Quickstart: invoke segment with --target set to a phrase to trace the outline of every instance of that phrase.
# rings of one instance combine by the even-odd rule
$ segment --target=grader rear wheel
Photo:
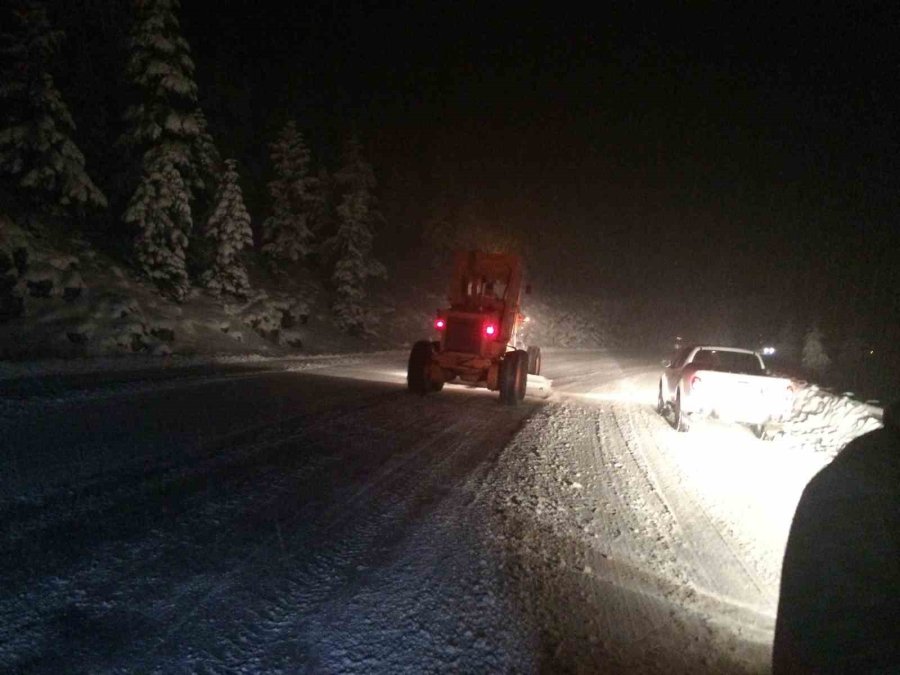
[[[411,351],[408,363],[407,381],[409,391],[421,395],[436,391],[440,391],[443,387],[443,382],[436,382],[431,379],[430,371],[434,349],[433,344],[428,341],[420,341],[415,343]]]
[[[517,350],[507,354],[501,363],[499,384],[500,392],[500,401],[507,405],[514,406],[524,399],[527,385],[528,353],[522,350]]]
[[[541,347],[529,347],[527,351],[528,369],[528,374],[536,375],[540,375],[542,364]]]

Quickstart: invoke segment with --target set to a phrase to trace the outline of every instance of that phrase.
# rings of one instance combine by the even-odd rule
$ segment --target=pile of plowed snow
[[[808,385],[798,392],[795,399],[792,417],[785,423],[785,432],[803,445],[832,456],[837,455],[845,445],[858,436],[882,427],[883,408],[871,404],[858,401],[844,395],[837,395],[814,385]]]

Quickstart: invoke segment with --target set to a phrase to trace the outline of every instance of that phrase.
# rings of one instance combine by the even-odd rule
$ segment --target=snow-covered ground
[[[245,297],[217,296],[193,287],[181,303],[163,297],[157,288],[122,263],[79,237],[23,229],[0,213],[0,377],[39,370],[126,370],[142,360],[150,367],[219,360],[244,360],[397,348],[430,328],[434,307],[444,301],[430,289],[409,286],[398,279],[372,284],[368,301],[371,323],[363,335],[349,335],[336,325],[329,294],[313,271],[298,263],[273,271],[260,255],[247,255],[252,288]]]
[[[491,392],[448,384],[442,393],[420,399],[405,392],[405,353],[392,353],[221,364],[149,378],[145,372],[103,378],[69,373],[2,382],[3,465],[0,474],[0,670],[38,672],[535,672],[539,671],[709,673],[768,671],[781,559],[793,510],[805,483],[832,457],[831,447],[878,424],[878,411],[807,389],[787,435],[767,444],[741,426],[699,421],[689,434],[679,434],[652,409],[658,369],[646,360],[598,351],[546,351],[543,370],[554,383],[551,398],[530,397],[518,409],[501,406]]]

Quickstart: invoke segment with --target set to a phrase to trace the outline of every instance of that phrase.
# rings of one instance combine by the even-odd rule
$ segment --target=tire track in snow
[[[307,633],[311,615],[319,622],[327,623],[334,607],[339,607],[365,583],[369,574],[355,568],[377,569],[396,547],[398,541],[408,535],[409,527],[402,524],[420,510],[423,496],[438,491],[453,470],[466,472],[471,468],[470,458],[459,455],[483,454],[485,448],[502,447],[504,441],[516,428],[498,430],[495,402],[489,401],[490,410],[485,409],[483,400],[475,402],[480,410],[459,414],[451,424],[439,416],[419,434],[425,438],[397,461],[388,461],[357,489],[341,499],[319,516],[314,533],[299,531],[299,537],[285,537],[285,549],[303,548],[312,540],[329,542],[308,559],[302,557],[288,575],[279,592],[272,595],[262,608],[250,611],[251,616],[237,633],[239,643],[226,661],[232,665],[252,662],[251,654],[279,652],[275,647],[296,644],[297,634]],[[216,588],[192,600],[192,615],[219,604],[229,604],[232,598],[223,598],[234,589],[234,584],[272,551],[273,543],[271,536],[225,578],[216,579]],[[407,431],[417,426],[416,415],[397,424],[389,422],[381,428],[391,431]],[[382,417],[393,404],[368,411],[361,421]],[[152,653],[161,653],[174,636],[173,632],[165,636]],[[341,421],[346,426],[358,426],[355,416],[347,416]],[[522,409],[512,418],[516,425],[526,410]],[[481,422],[474,426],[472,412],[477,412]],[[364,508],[374,503],[379,504],[377,509]]]
[[[196,583],[181,584],[180,578],[193,571],[166,570],[165,556],[173,549],[192,550],[194,529],[202,531],[205,524],[227,521],[247,503],[255,503],[259,511],[278,499],[278,494],[269,498],[268,482],[272,479],[273,469],[265,464],[284,446],[295,446],[328,430],[335,421],[355,414],[365,416],[367,410],[408,398],[404,391],[391,394],[384,393],[337,406],[310,424],[308,415],[294,416],[264,430],[254,427],[237,432],[239,438],[256,440],[232,447],[235,436],[216,439],[208,454],[184,457],[174,465],[151,471],[151,478],[114,475],[92,499],[82,504],[83,510],[76,514],[62,512],[49,513],[37,512],[21,526],[30,531],[25,541],[31,549],[53,551],[52,543],[74,524],[84,521],[88,524],[70,530],[70,534],[103,523],[97,534],[107,537],[90,549],[81,535],[72,540],[77,549],[63,556],[36,557],[37,564],[7,570],[18,579],[7,588],[21,587],[22,594],[13,623],[28,631],[40,626],[47,613],[45,598],[66,603],[74,600],[87,611],[98,609],[83,597],[101,598],[119,594],[115,587],[120,584],[134,591],[135,579],[157,580],[171,574],[174,590],[163,594],[164,607],[156,597],[134,603],[155,608],[148,614],[149,622],[162,620],[176,630],[190,618],[189,600],[207,592],[216,582],[215,574]],[[323,465],[320,457],[305,458],[299,470],[312,475]],[[110,534],[132,518],[136,504],[146,515],[110,539]],[[215,484],[225,497],[209,499],[209,483]],[[173,504],[165,495],[178,495],[178,504]],[[227,486],[238,488],[235,495],[227,494]],[[270,546],[276,533],[265,539]],[[128,578],[115,578],[125,572]],[[258,430],[264,438],[256,438]]]
[[[226,670],[241,667],[266,670],[296,667],[315,647],[312,639],[297,653],[298,636],[310,633],[309,622],[328,623],[329,608],[368,581],[372,571],[389,562],[398,544],[450,486],[499,450],[533,407],[501,408],[492,397],[460,395],[422,400],[397,391],[334,406],[313,420],[301,414],[265,429],[242,429],[215,442],[209,456],[185,458],[175,466],[154,470],[153,475],[172,493],[183,493],[176,519],[159,522],[142,536],[143,524],[125,539],[113,539],[53,569],[52,576],[35,579],[35,571],[26,572],[30,594],[3,604],[33,643],[51,628],[44,623],[53,605],[77,602],[87,614],[109,615],[103,605],[140,607],[129,621],[142,624],[136,648],[102,657],[111,669],[133,670],[136,658],[142,669],[165,671],[185,657],[199,668],[214,662]],[[108,525],[119,504],[146,501],[151,511],[157,485],[149,485],[143,476],[118,475],[103,483],[80,516]],[[29,539],[45,527],[58,525],[62,511],[54,518],[34,513]],[[187,561],[184,570],[167,569],[166,557],[190,556],[193,550],[205,557]],[[357,464],[350,476],[339,476],[337,490],[324,487],[335,483],[336,466]],[[320,449],[297,460],[292,457],[304,445]],[[215,542],[202,541],[211,525],[218,530]],[[96,668],[98,655],[83,657]],[[71,654],[69,664],[78,664],[78,656]],[[49,666],[57,657],[44,654]]]
[[[709,601],[703,609],[727,617],[737,625],[754,628],[763,637],[774,628],[774,618],[764,582],[758,578],[752,565],[745,562],[738,545],[707,510],[703,502],[684,488],[678,472],[666,459],[665,453],[658,445],[651,429],[664,423],[649,406],[631,405],[617,405],[613,407],[615,423],[622,432],[629,452],[651,487],[652,493],[660,499],[681,536],[672,538],[680,560],[687,565],[691,582]]]
[[[54,491],[47,491],[34,501],[21,500],[0,508],[0,523],[4,526],[5,546],[14,546],[25,539],[34,544],[41,531],[49,527],[66,528],[76,521],[91,522],[108,517],[111,512],[134,511],[136,506],[155,499],[159,492],[175,492],[194,481],[201,481],[223,471],[258,461],[260,453],[276,450],[285,443],[298,443],[307,435],[320,432],[342,416],[353,411],[360,412],[385,403],[385,398],[398,401],[406,392],[382,393],[362,397],[352,403],[334,406],[312,423],[308,412],[236,428],[224,433],[202,439],[195,448],[181,455],[138,466],[124,464],[77,483],[75,487],[64,486]],[[286,429],[296,430],[284,436]]]
[[[244,625],[253,639],[248,641],[242,633],[237,636],[239,643],[253,645],[254,651],[267,641],[273,627],[278,628],[292,622],[285,619],[296,614],[298,596],[303,596],[301,602],[306,605],[322,601],[329,593],[323,588],[320,596],[315,598],[313,578],[333,575],[332,565],[334,557],[344,561],[348,555],[346,551],[341,554],[323,547],[319,552],[316,559],[308,563],[313,572],[306,578],[292,576],[291,582],[295,591],[289,596],[275,595],[257,617],[259,620]],[[264,538],[235,566],[231,567],[227,573],[192,590],[193,598],[181,621],[159,638],[149,655],[154,656],[165,648],[183,624],[233,590],[234,585],[274,549],[286,550],[298,542],[289,540],[285,543],[283,533],[277,531]],[[321,514],[315,537],[326,537],[359,513],[358,509],[368,496],[374,495],[380,486],[387,485],[391,477],[404,469],[415,457],[409,457],[398,463],[389,463],[359,489]],[[285,486],[276,484],[268,487],[275,495],[263,506],[275,504],[284,497]],[[353,413],[340,413],[327,422],[319,423],[321,428],[333,427],[338,420],[347,422],[357,414]],[[271,443],[275,447],[294,444],[302,439],[296,436],[275,438]],[[374,537],[357,532],[347,536],[348,541],[370,540]],[[440,439],[440,435],[435,435],[419,449],[423,452]],[[360,521],[353,528],[365,529]],[[186,602],[177,602],[182,611]],[[379,516],[392,509],[389,505]],[[446,432],[455,431],[451,426]],[[301,436],[310,436],[305,431]],[[185,600],[183,595],[177,600]]]
[[[546,667],[562,671],[687,673],[754,672],[765,668],[769,654],[754,639],[746,644],[738,633],[719,627],[698,590],[690,560],[682,560],[680,541],[685,535],[676,514],[654,486],[634,437],[623,420],[627,404],[552,403],[529,420],[506,450],[478,496],[487,511],[495,513],[492,526],[502,557],[506,557],[510,590],[541,641]]]
[[[123,541],[113,537],[79,560],[62,565],[56,578],[42,576],[33,596],[0,595],[0,617],[19,634],[46,640],[45,645],[12,647],[34,657],[35,670],[274,672],[282,671],[413,672],[428,670],[480,671],[727,672],[764,669],[716,632],[702,611],[710,602],[694,597],[695,566],[679,557],[685,526],[661,492],[669,483],[650,480],[644,437],[653,435],[661,422],[621,405],[548,404],[531,418],[532,405],[514,411],[497,406],[493,397],[449,391],[423,399],[383,390],[362,403],[353,383],[313,414],[282,417],[280,425],[259,425],[223,438],[212,458],[164,472],[166,486],[188,490],[178,514],[151,522]],[[121,633],[129,641],[107,647],[95,638],[61,635],[52,622],[59,615],[93,629],[117,620],[141,631]],[[143,493],[140,474],[123,473],[123,485],[98,488],[100,502],[86,513],[108,525],[115,506]],[[502,561],[496,605],[462,540],[464,534]],[[507,625],[527,628],[523,641],[509,644],[491,634],[479,635],[479,614],[503,609]],[[591,371],[601,378],[631,372],[614,363]],[[459,644],[442,644],[445,630],[461,636]],[[120,498],[101,503],[107,489]]]
[[[623,443],[613,425],[605,425],[598,436],[592,411],[570,404],[552,405],[531,420],[506,451],[481,498],[489,510],[497,511],[496,536],[508,562],[509,585],[543,645],[544,661],[563,671],[664,672],[652,658],[634,652],[653,648],[653,638],[641,650],[634,647],[656,631],[664,632],[672,619],[659,598],[669,592],[677,592],[677,584],[662,581],[649,565],[650,553],[643,541],[647,528],[634,509],[632,490],[622,483],[622,472],[614,468]],[[672,652],[667,660],[669,672],[691,672],[695,659],[685,659],[682,653]]]

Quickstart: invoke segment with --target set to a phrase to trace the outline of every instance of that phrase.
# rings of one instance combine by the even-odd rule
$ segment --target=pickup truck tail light
[[[690,378],[691,391],[695,391],[699,390],[702,384],[702,380],[699,376],[695,375]]]

